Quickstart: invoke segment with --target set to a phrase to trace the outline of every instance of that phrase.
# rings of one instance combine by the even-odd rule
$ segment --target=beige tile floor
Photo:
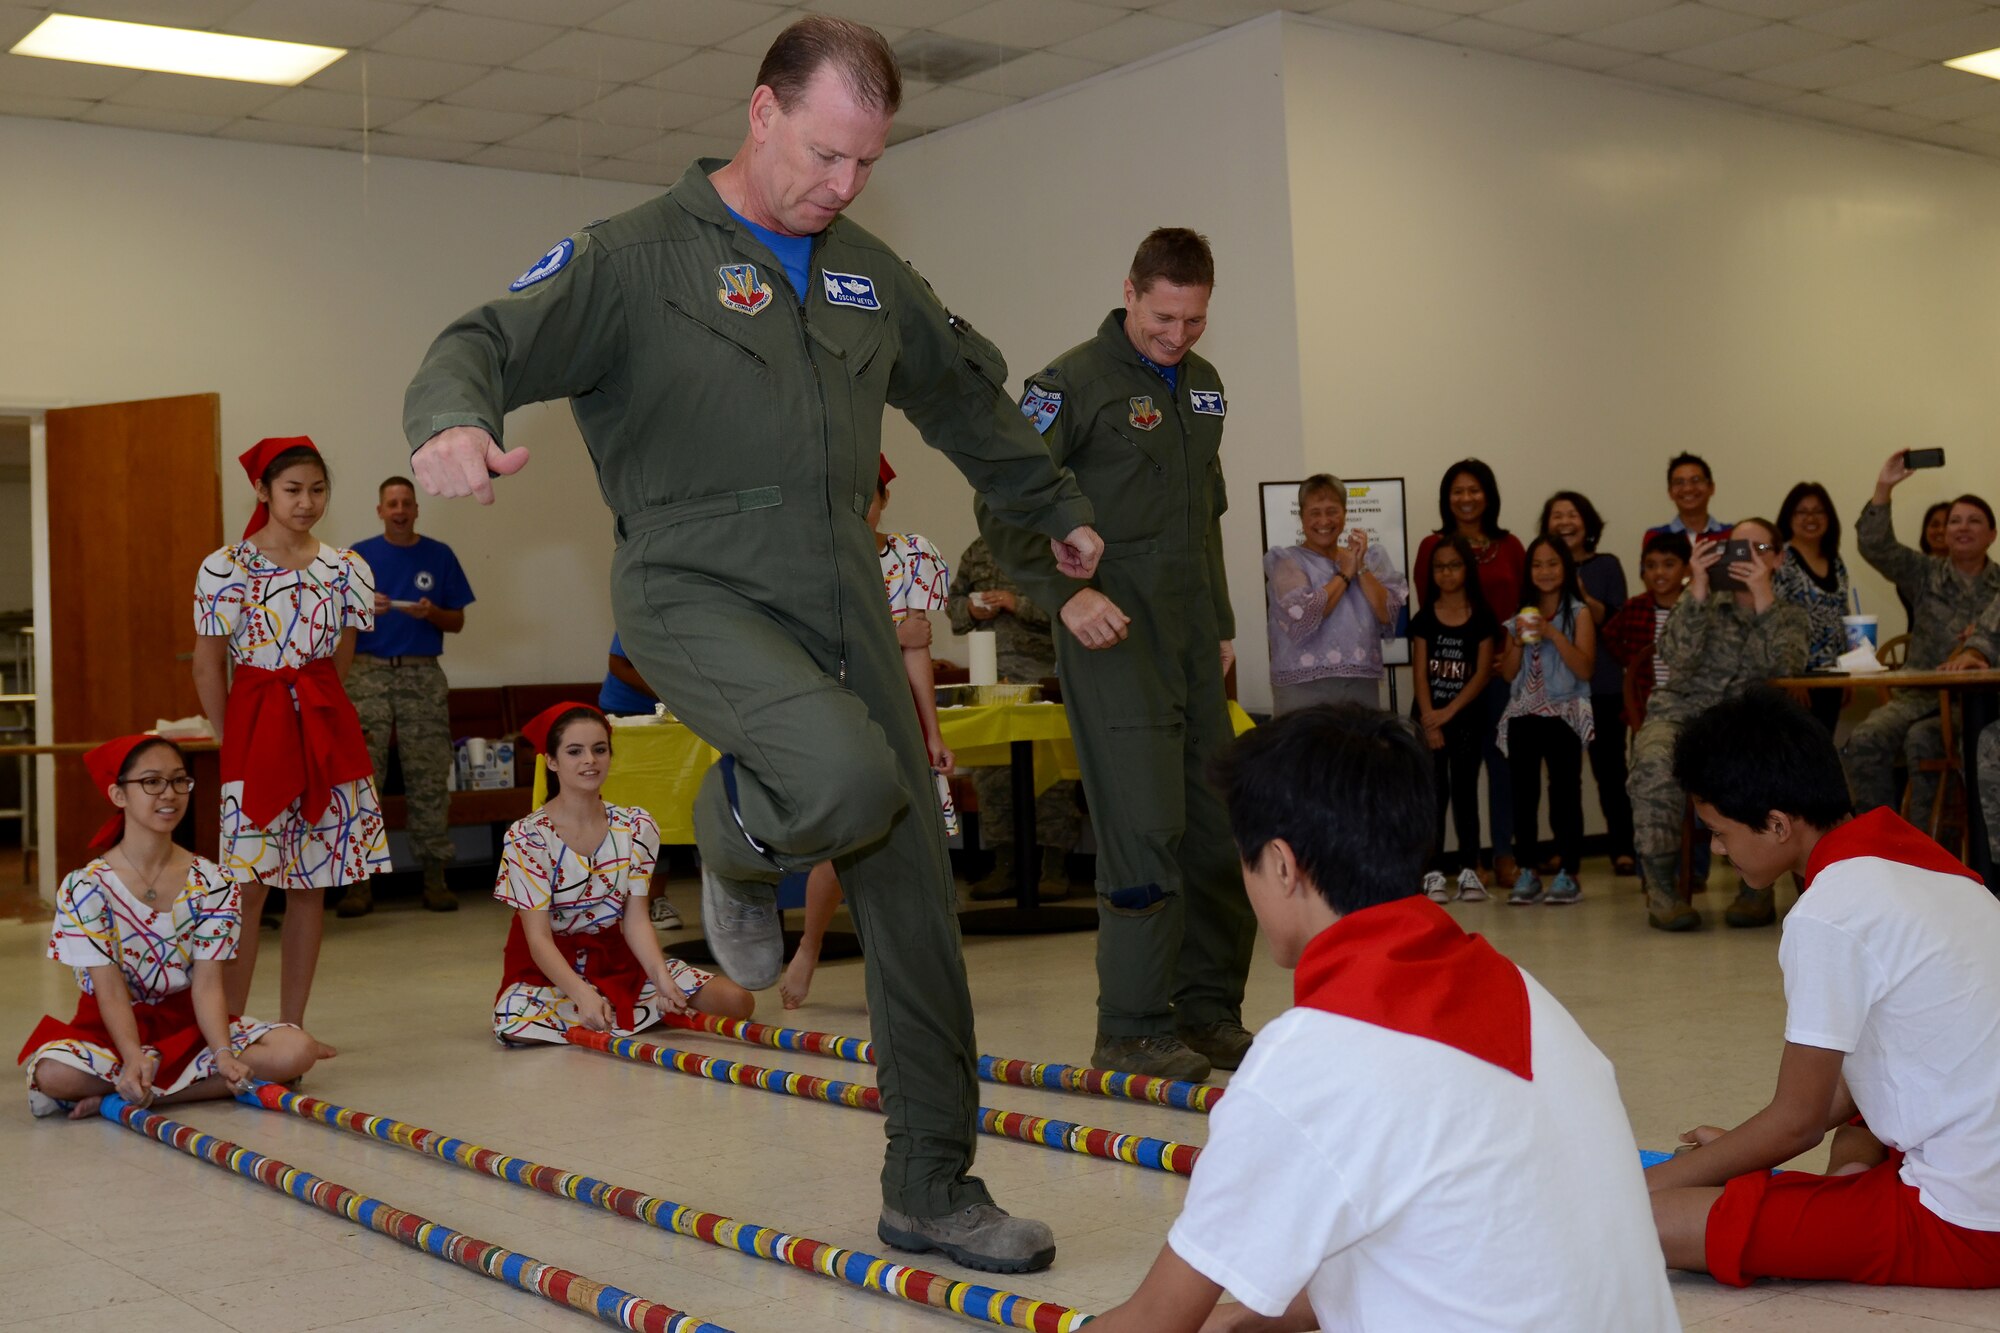
[[[506,917],[494,903],[473,901],[451,918],[396,906],[357,922],[330,921],[311,1026],[345,1053],[310,1076],[308,1092],[543,1162],[599,1175],[676,1201],[872,1252],[881,1123],[869,1114],[691,1079],[575,1050],[502,1051],[486,1034]],[[590,1321],[289,1200],[106,1123],[33,1122],[18,1095],[0,1110],[0,1327],[66,1330],[398,1330],[581,1329]],[[1568,909],[1453,906],[1553,989],[1616,1064],[1639,1143],[1664,1147],[1688,1124],[1747,1116],[1767,1095],[1782,1027],[1774,931],[1664,937],[1645,930],[1637,894],[1592,863],[1583,904]],[[467,1232],[742,1330],[948,1329],[954,1320],[289,1118],[222,1103],[178,1110],[178,1118]],[[1004,1205],[1051,1221],[1062,1251],[1051,1272],[1010,1281],[1014,1290],[1095,1311],[1124,1296],[1148,1268],[1186,1190],[1180,1178],[989,1138],[978,1165]],[[1001,1055],[1080,1062],[1090,1052],[1094,936],[967,940],[983,1049]],[[1727,1289],[1702,1276],[1677,1275],[1672,1282],[1685,1324],[1705,1332],[2000,1329],[2000,1295],[1799,1284]],[[68,974],[42,959],[46,924],[0,921],[0,1010],[6,1033],[24,1032],[40,1012],[74,1005]],[[1202,1118],[1165,1108],[992,1087],[986,1103],[1199,1143]],[[865,1033],[859,961],[828,964],[796,1026]],[[854,1067],[677,1033],[685,1047],[845,1078]],[[1286,1004],[1289,979],[1260,955],[1249,987],[1252,1024]],[[260,976],[252,1012],[271,1011],[276,968]],[[674,899],[692,917],[693,885],[676,884]],[[786,1023],[772,993],[760,1018]]]

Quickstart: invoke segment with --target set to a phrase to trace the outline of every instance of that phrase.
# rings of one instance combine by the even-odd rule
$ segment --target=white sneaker
[[[649,905],[649,918],[652,924],[662,929],[677,930],[684,928],[683,920],[664,893],[656,893],[651,898]]]
[[[1441,904],[1450,901],[1452,894],[1448,881],[1441,871],[1432,870],[1426,873],[1423,883],[1424,891],[1431,901]]]
[[[1457,880],[1458,896],[1461,901],[1476,902],[1488,900],[1489,894],[1475,869],[1468,867],[1460,872]]]

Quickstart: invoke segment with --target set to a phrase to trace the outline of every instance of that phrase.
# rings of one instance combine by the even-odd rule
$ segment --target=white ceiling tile
[[[737,0],[629,0],[624,4],[589,21],[587,26],[595,30],[696,48],[717,45],[772,18],[781,6]]]
[[[1376,29],[1409,35],[1422,34],[1456,21],[1454,15],[1418,5],[1396,3],[1396,0],[1343,0],[1318,11],[1322,17]]]
[[[380,0],[254,0],[218,27],[220,31],[252,37],[352,48],[366,45],[408,21],[417,13],[418,5],[406,3],[384,3]]]
[[[1850,0],[1703,0],[1715,7],[1775,21],[1789,21],[1842,7]]]
[[[362,50],[351,52],[308,80],[306,86],[359,93],[365,90],[370,94],[425,101],[440,98],[466,86],[490,71],[487,66],[441,61]]]
[[[1501,25],[1478,17],[1465,17],[1422,34],[1428,38],[1488,51],[1532,55],[1533,49],[1550,41],[1549,37],[1543,33]]]
[[[906,29],[932,27],[966,12],[977,6],[982,0],[806,0],[805,9],[833,14],[857,22],[880,28],[886,26]]]
[[[931,132],[928,128],[899,122],[892,126],[888,141],[891,147],[923,136]]]
[[[1906,57],[1864,45],[1848,44],[1839,49],[1808,59],[1764,68],[1757,71],[1758,79],[1803,90],[1816,91],[1865,79],[1897,73],[1915,67],[1917,63]]]
[[[1897,109],[1911,115],[1938,122],[1954,122],[1989,114],[2000,114],[2000,81],[1981,80],[1975,85],[1969,85],[1952,93],[1900,104]]]
[[[576,117],[559,117],[550,119],[528,131],[510,137],[505,141],[514,146],[588,157],[616,156],[660,138],[657,130],[644,127],[612,125]]]
[[[511,140],[544,122],[547,118],[536,114],[454,106],[441,103],[431,103],[420,107],[408,115],[383,125],[387,133],[444,139],[461,139],[478,144]]]
[[[1990,156],[2000,156],[2000,135],[1971,129],[1963,125],[1942,125],[1934,128],[1918,131],[1915,137],[1922,141],[1961,149]]]
[[[445,100],[454,105],[549,115],[566,113],[591,100],[598,91],[598,86],[586,80],[502,68],[447,96]]]
[[[1691,90],[1700,94],[1752,106],[1767,106],[1795,97],[1799,91],[1795,88],[1732,75],[1715,82],[1697,86]]]
[[[1881,134],[1907,137],[1940,124],[1936,120],[1908,114],[1902,111],[1878,108],[1859,108],[1847,119],[1846,123]]]
[[[581,175],[599,159],[493,143],[481,148],[466,159],[467,164],[513,170],[562,175]]]
[[[2000,114],[1990,114],[1969,119],[1962,122],[1965,128],[1972,131],[1996,135],[2000,135]]]
[[[1984,11],[1924,27],[1907,28],[1873,39],[1876,45],[1921,59],[1939,61],[2000,47],[2000,7],[1990,7]]]
[[[1325,7],[1326,0],[1294,0],[1290,3],[1274,4],[1267,0],[1162,0],[1145,6],[1146,11],[1164,17],[1204,23],[1219,27],[1231,26],[1280,9],[1298,12],[1317,12]],[[1505,0],[1480,0],[1486,4],[1501,3]]]
[[[642,80],[645,85],[675,91],[746,101],[754,89],[761,58],[714,50],[699,51],[692,56]]]
[[[514,67],[539,73],[560,74],[613,84],[635,82],[669,68],[694,54],[692,47],[666,44],[634,38],[573,29],[513,63]]]
[[[31,94],[0,91],[0,115],[56,119],[73,119],[94,104],[88,100],[40,96]]]
[[[1167,18],[1148,13],[1133,13],[1107,26],[1052,47],[1055,54],[1114,65],[1121,65],[1169,50],[1208,35],[1216,30],[1212,25]]]
[[[1028,49],[1048,49],[1118,21],[1123,15],[1118,9],[1067,0],[988,0],[984,4],[953,19],[932,26],[946,35]]]
[[[1925,64],[1899,73],[1875,77],[1839,86],[1828,91],[1843,99],[1880,106],[1896,106],[1960,92],[1986,81],[1980,76],[1934,64]]]
[[[969,120],[1013,104],[1018,99],[947,85],[922,94],[905,102],[897,116],[899,122],[931,128],[939,128]]]
[[[957,86],[1023,98],[1032,97],[1080,82],[1108,68],[1104,63],[1044,52],[1031,52],[1005,64],[956,81]]]
[[[366,137],[365,151],[373,154],[454,162],[462,161],[480,149],[481,144],[461,139],[442,139],[423,136],[385,133],[372,133]]]
[[[282,123],[252,118],[233,121],[215,132],[216,137],[306,147],[360,149],[362,137],[359,132],[313,125]]]
[[[1663,54],[1721,40],[1762,26],[1760,20],[1694,3],[1684,2],[1650,15],[1577,34],[1594,43],[1646,54]]]
[[[566,25],[583,24],[622,4],[626,0],[433,0],[437,7],[469,13],[528,22],[559,22]]]
[[[556,38],[562,29],[546,25],[470,15],[431,8],[374,42],[373,49],[410,56],[497,66],[513,63]]]
[[[1631,62],[1630,53],[1562,37],[1535,47],[1530,54],[1536,60],[1591,71],[1601,71]]]
[[[1924,27],[1978,13],[1988,7],[1974,0],[1860,0],[1796,20],[1799,25],[1854,41],[1868,41],[1894,33]]]
[[[1672,53],[1674,59],[1727,73],[1745,73],[1819,56],[1841,48],[1840,39],[1779,23],[1773,23],[1733,37]]]
[[[1491,21],[1554,35],[1570,35],[1633,20],[1674,7],[1678,0],[1519,0],[1488,9],[1482,16]]]
[[[676,92],[637,85],[627,85],[585,106],[577,112],[581,118],[649,129],[662,133],[683,128],[717,115],[743,102]]]
[[[143,78],[143,72],[74,62],[0,53],[0,92],[96,101],[112,95]]]
[[[366,101],[357,94],[310,88],[294,88],[257,110],[255,120],[351,131],[379,127],[412,113],[420,104],[414,100],[371,96]]]
[[[63,0],[64,3],[47,5],[47,9],[77,15],[159,25],[211,29],[244,6],[247,0]]]
[[[632,165],[645,165],[654,168],[669,180],[675,179],[696,160],[710,158],[728,160],[740,145],[740,140],[726,140],[701,136],[683,132],[675,132],[622,154],[613,160]]]
[[[1680,89],[1690,89],[1713,81],[1713,72],[1661,58],[1647,57],[1627,65],[1621,66],[1606,72],[1615,77],[1629,79],[1658,86]]]
[[[748,131],[747,101],[735,105],[716,115],[682,128],[687,132],[706,137],[730,139],[740,142]]]
[[[1488,15],[1520,0],[1417,0],[1421,7],[1436,10],[1461,16]],[[1318,9],[1323,10],[1330,6],[1322,5]],[[1674,0],[1664,0],[1666,4]]]
[[[0,5],[0,51],[7,50],[38,25],[45,16],[41,10],[12,5]]]
[[[685,163],[677,167],[662,163],[611,158],[604,158],[593,164],[587,174],[591,179],[603,179],[664,186],[673,184],[685,168]]]
[[[208,135],[230,123],[235,117],[144,107],[126,106],[105,102],[92,106],[78,118],[91,123],[162,132],[198,135]]]
[[[109,99],[123,105],[222,116],[233,118],[249,114],[281,96],[286,90],[277,86],[155,72],[147,72]]]

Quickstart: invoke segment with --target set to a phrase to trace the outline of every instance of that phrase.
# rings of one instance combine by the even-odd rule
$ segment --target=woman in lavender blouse
[[[1304,544],[1268,550],[1265,558],[1274,713],[1279,715],[1320,703],[1351,702],[1380,707],[1379,684],[1384,674],[1381,643],[1407,599],[1407,583],[1382,549],[1372,547],[1360,529],[1345,534],[1347,489],[1342,480],[1320,473],[1301,483],[1299,498]]]

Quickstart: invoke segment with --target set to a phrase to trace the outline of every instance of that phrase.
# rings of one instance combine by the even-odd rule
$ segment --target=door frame
[[[53,612],[48,555],[50,535],[47,487],[46,411],[75,405],[67,400],[26,400],[0,395],[0,414],[27,417],[29,424],[29,485],[31,509],[31,566],[32,610],[36,626],[34,660],[37,691],[35,744],[51,745],[54,734],[53,708],[49,687],[52,671],[52,646],[48,631]],[[37,892],[43,903],[53,905],[59,877],[54,850],[56,807],[54,755],[35,756],[37,878]]]

